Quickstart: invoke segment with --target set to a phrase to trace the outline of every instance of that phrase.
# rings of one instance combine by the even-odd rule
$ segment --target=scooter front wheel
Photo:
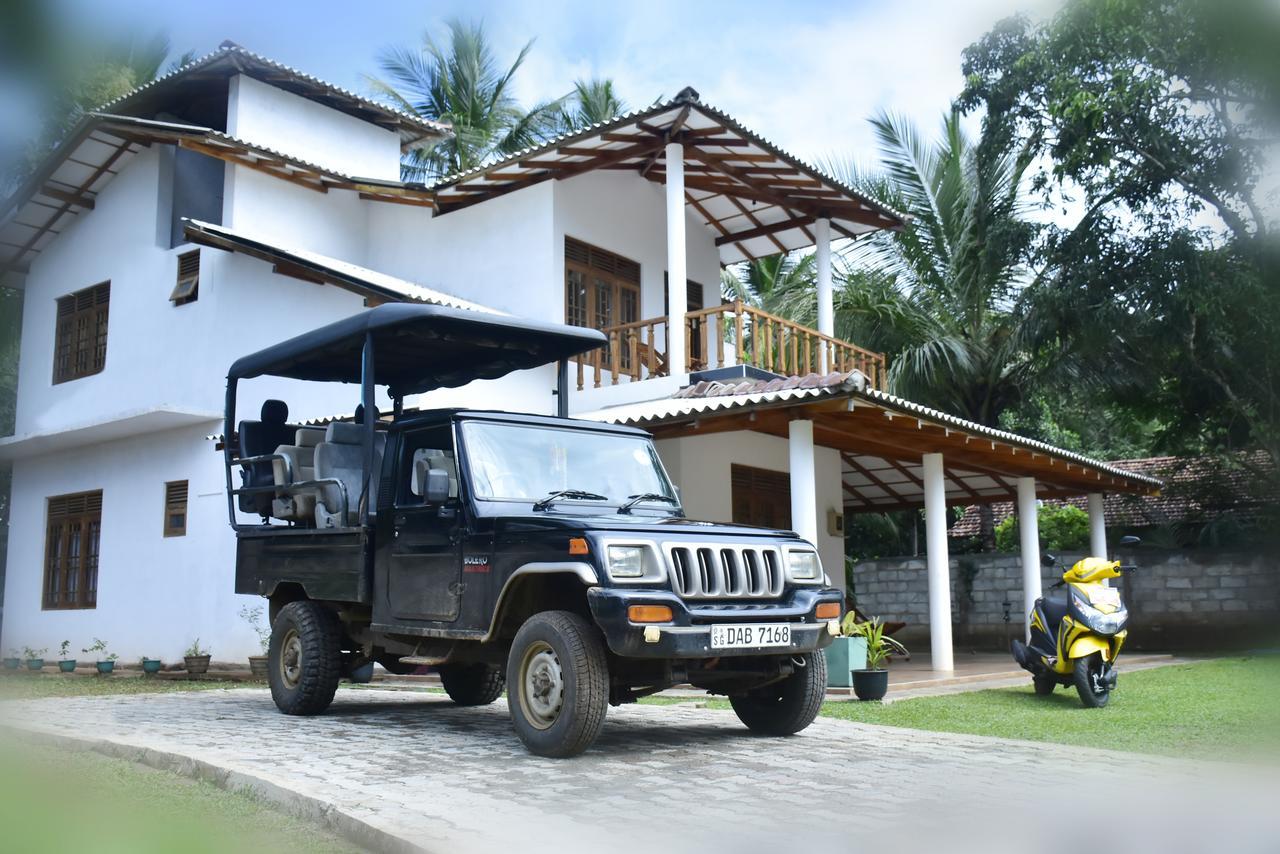
[[[1111,689],[1105,680],[1105,662],[1099,652],[1074,661],[1073,670],[1073,681],[1083,705],[1088,708],[1102,708],[1108,704]]]

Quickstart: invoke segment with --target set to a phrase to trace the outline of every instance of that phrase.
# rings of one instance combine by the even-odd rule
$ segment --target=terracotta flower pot
[[[250,656],[248,659],[252,677],[256,679],[267,679],[268,656],[264,655],[259,656]]]
[[[198,656],[184,656],[185,668],[190,675],[199,675],[207,673],[209,666],[211,656],[206,654]]]
[[[886,695],[888,686],[888,671],[883,669],[875,670],[853,670],[853,686],[855,695],[861,700],[867,701],[872,700],[880,700]]]

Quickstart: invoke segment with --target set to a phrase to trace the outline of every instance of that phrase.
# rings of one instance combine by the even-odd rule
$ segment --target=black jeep
[[[268,597],[272,624],[268,678],[276,705],[287,714],[319,714],[330,704],[340,679],[366,680],[375,662],[395,674],[435,667],[450,698],[462,705],[490,704],[507,688],[512,725],[529,750],[545,756],[569,756],[588,748],[600,731],[607,708],[684,682],[729,697],[738,716],[753,730],[776,735],[796,733],[814,720],[827,681],[823,653],[839,619],[841,593],[829,585],[813,545],[788,532],[689,520],[646,432],[557,417],[461,410],[405,411],[402,402],[409,395],[557,362],[560,409],[564,413],[566,360],[604,342],[594,330],[531,323],[427,306],[387,305],[237,360],[228,374],[225,453],[230,517],[238,537],[236,591]],[[315,426],[289,424],[285,403],[268,400],[258,421],[235,421],[237,382],[264,375],[362,386],[357,418]],[[376,415],[376,387],[385,386],[394,409],[390,419]]]

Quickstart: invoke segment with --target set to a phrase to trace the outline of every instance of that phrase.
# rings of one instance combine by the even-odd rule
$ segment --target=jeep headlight
[[[787,570],[789,578],[794,582],[809,583],[819,581],[824,577],[820,561],[816,552],[807,550],[787,550]]]
[[[645,574],[645,557],[648,550],[642,546],[622,545],[609,545],[607,551],[608,573],[615,578],[642,578]]]

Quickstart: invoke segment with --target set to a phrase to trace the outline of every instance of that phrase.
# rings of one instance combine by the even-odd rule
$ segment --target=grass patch
[[[824,716],[878,725],[1078,745],[1136,752],[1218,759],[1252,757],[1280,749],[1280,659],[1268,658],[1216,660],[1121,673],[1119,686],[1105,710],[1084,709],[1073,689],[1059,688],[1048,698],[1034,695],[1029,678],[1026,686],[904,700],[892,703],[826,702],[821,711]],[[683,698],[655,697],[641,701],[668,704],[689,701]],[[707,708],[729,709],[726,700],[710,699]]]
[[[181,851],[196,854],[233,851],[314,852],[354,852],[362,850],[317,829],[313,824],[283,814],[247,791],[226,791],[211,784],[92,753],[44,746],[7,743],[0,747],[0,826],[5,827],[5,848],[14,851],[71,852],[91,851],[144,853]]]
[[[190,679],[177,679],[118,674],[104,675],[67,675],[47,673],[40,674],[20,672],[0,676],[0,700],[35,699],[49,697],[73,697],[162,693],[211,690],[244,687],[265,687],[265,682],[239,682],[214,678]]]

